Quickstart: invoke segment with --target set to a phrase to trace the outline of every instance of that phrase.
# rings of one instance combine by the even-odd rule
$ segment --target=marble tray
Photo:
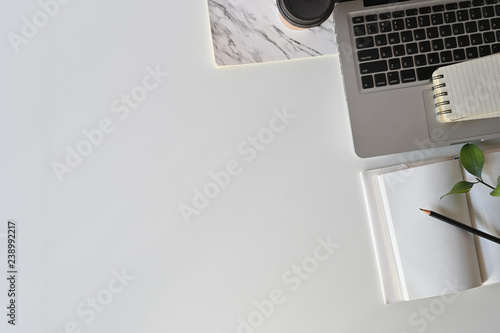
[[[308,30],[296,31],[288,29],[280,20],[275,0],[208,0],[211,29],[216,66],[225,66],[267,62],[318,56],[338,53],[335,41],[334,23],[332,16],[320,26]]]

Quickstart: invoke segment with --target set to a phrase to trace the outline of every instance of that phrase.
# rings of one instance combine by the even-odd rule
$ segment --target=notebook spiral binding
[[[435,85],[431,87],[432,90],[437,92],[433,95],[434,100],[435,98],[447,96],[449,94],[445,91],[440,90],[446,87],[446,83],[441,83]],[[442,110],[438,107],[451,104],[449,100],[442,100],[440,101],[435,103],[435,107],[440,109],[437,113],[437,115],[447,114],[452,112],[452,110],[450,109]],[[444,75],[440,74],[441,75],[432,76],[432,81],[444,78]]]

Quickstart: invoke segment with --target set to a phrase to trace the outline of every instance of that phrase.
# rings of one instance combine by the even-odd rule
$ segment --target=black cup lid
[[[324,22],[331,14],[335,4],[333,0],[277,0],[277,7],[284,19],[293,25],[302,28],[309,28],[317,26]]]

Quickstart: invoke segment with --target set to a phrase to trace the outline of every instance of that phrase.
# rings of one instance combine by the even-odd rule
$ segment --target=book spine
[[[444,79],[444,75],[440,74],[432,77],[432,80],[434,84],[432,87],[434,93],[433,97],[435,101],[435,105],[438,118],[441,122],[449,122],[450,120],[447,115],[453,112],[450,106],[450,102],[448,98],[448,92],[444,89],[446,89],[446,83],[441,81]]]

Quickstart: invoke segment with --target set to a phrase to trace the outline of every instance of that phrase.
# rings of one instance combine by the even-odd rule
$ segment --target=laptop
[[[440,67],[500,52],[500,0],[432,1],[413,0],[407,1],[365,0],[356,0],[338,3],[334,10],[335,27],[345,91],[356,154],[362,158],[419,150],[473,141],[500,138],[500,118],[495,118],[448,123],[442,123],[437,120],[430,78],[434,70]]]

